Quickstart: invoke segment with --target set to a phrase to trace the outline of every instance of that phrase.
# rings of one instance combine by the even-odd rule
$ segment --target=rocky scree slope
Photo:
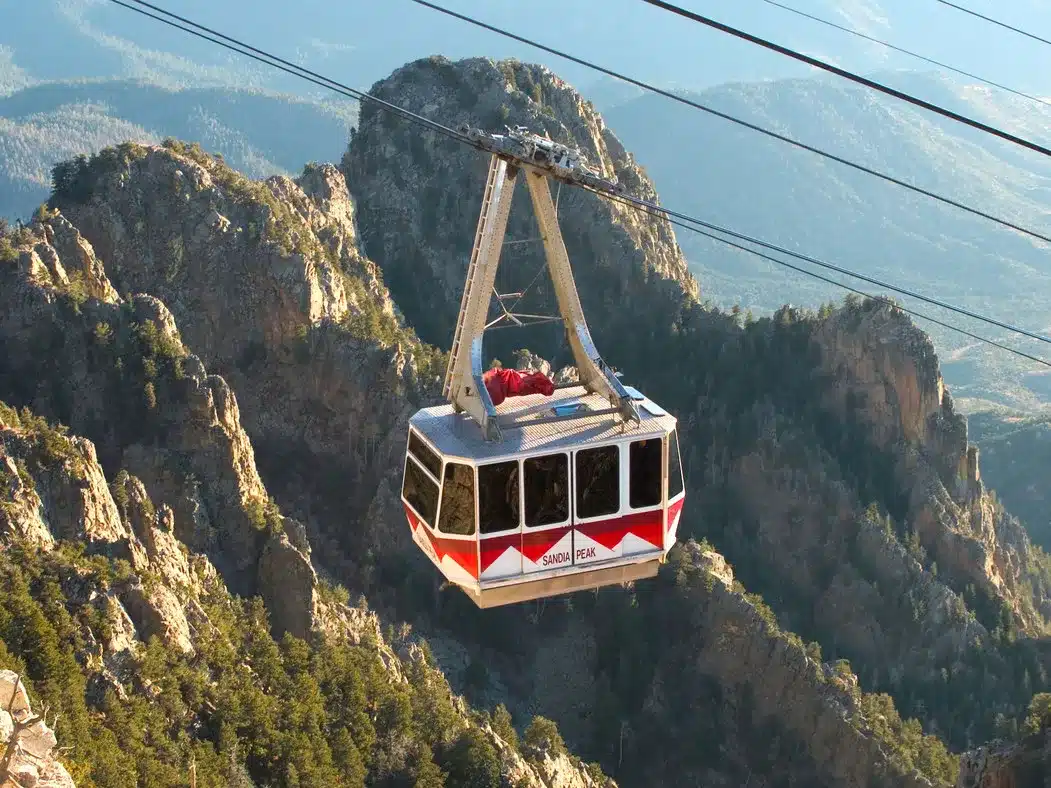
[[[333,404],[297,415],[298,404],[316,393],[317,379],[343,374],[342,391],[356,392],[372,410],[389,408],[392,414],[412,412],[404,398],[434,386],[415,363],[396,379],[403,388],[388,392],[369,390],[369,352],[387,360],[381,372],[388,375],[391,355],[400,352],[424,359],[435,356],[403,328],[379,281],[374,266],[353,246],[353,209],[338,171],[313,166],[295,183],[274,178],[264,184],[247,181],[195,150],[172,144],[163,148],[124,147],[57,171],[55,204],[66,211],[47,222],[74,217],[95,248],[116,256],[113,278],[118,287],[161,293],[186,320],[185,336],[196,338],[217,363],[232,363],[231,375],[272,396],[249,394],[257,415],[243,404],[244,419],[265,439],[269,429],[316,429],[317,443],[304,449],[308,471],[326,460],[324,425],[352,436],[366,424],[365,416],[349,418]],[[843,745],[820,750],[818,761],[797,766],[790,747],[778,747],[766,762],[755,763],[738,733],[785,728],[792,742],[807,742],[808,730],[804,719],[781,720],[774,705],[744,712],[741,719],[731,716],[707,734],[735,752],[729,764],[719,749],[696,751],[672,770],[699,770],[732,785],[751,770],[775,783],[786,769],[793,780],[835,784],[838,776],[860,768],[865,785],[925,785],[907,775],[915,755],[926,752],[922,765],[941,775],[951,766],[940,744],[899,722],[879,728],[848,691],[843,697],[826,687],[824,670],[809,662],[800,642],[761,628],[749,634],[758,653],[788,648],[786,678],[807,670],[815,677],[791,690],[827,719],[827,735]],[[312,557],[327,567],[361,566],[360,540],[382,524],[405,531],[396,503],[400,445],[394,461],[364,454],[363,469],[389,481],[386,490],[352,488],[350,495],[377,494],[358,531],[347,527],[347,516],[308,511],[322,494],[305,497],[278,467],[271,471],[278,490],[287,491],[291,511],[302,506],[325,533],[341,535],[345,561],[336,550],[315,550]],[[750,678],[729,674],[730,660],[713,659],[701,674],[706,692],[727,684],[722,696],[694,696],[701,707],[721,705],[723,699],[785,690],[758,684],[761,672]],[[750,626],[762,618],[738,589],[713,601],[709,628],[718,632],[724,620],[736,617]],[[429,589],[434,604],[453,617],[465,600],[456,592],[433,597],[434,575],[414,551],[416,584]],[[632,781],[644,780],[651,754],[632,738],[623,772]],[[302,342],[326,331],[346,358],[341,367]],[[239,365],[246,335],[257,336],[264,362]],[[860,746],[869,753],[861,766],[829,757],[833,751],[850,752]],[[611,731],[601,730],[594,750],[608,760],[614,740]],[[373,300],[341,303],[338,288],[370,293]],[[218,310],[219,298],[237,296],[250,308]],[[160,274],[180,262],[189,272],[170,281]],[[419,606],[420,598],[398,589],[401,607]],[[691,553],[683,565],[703,567],[710,558]],[[399,552],[399,541],[377,541],[388,556]],[[652,709],[653,718],[669,726],[668,708]],[[189,241],[173,233],[172,227],[193,228]],[[281,287],[302,294],[299,302],[289,300]],[[375,276],[371,289],[364,289],[364,276]],[[629,685],[635,677],[621,675],[614,680]],[[467,620],[482,623],[477,610]],[[200,304],[199,311],[178,304]],[[251,235],[253,220],[261,230]]]
[[[384,637],[375,615],[316,578],[302,526],[280,515],[260,482],[231,390],[183,348],[175,323],[163,303],[152,297],[118,298],[93,247],[59,214],[42,214],[31,227],[0,239],[3,367],[0,374],[3,397],[23,408],[0,405],[0,633],[0,667],[18,670],[29,690],[58,715],[57,732],[69,750],[62,758],[80,786],[182,785],[190,769],[199,785],[303,784],[436,786],[474,780],[483,785],[584,788],[612,783],[570,755],[543,721],[526,730],[521,745],[507,716],[478,714],[454,694],[410,629]],[[73,436],[29,408],[62,415],[93,438]]]
[[[866,686],[891,693],[898,703],[962,750],[992,736],[998,716],[1020,715],[1046,672],[1036,638],[1046,632],[1049,563],[980,485],[977,454],[967,445],[965,420],[952,407],[928,339],[893,305],[852,300],[814,312],[786,308],[760,321],[701,307],[668,223],[574,190],[563,190],[559,213],[590,326],[604,357],[681,419],[690,501],[682,525],[684,536],[706,537],[731,560],[744,586],[763,595],[786,626],[856,666]],[[387,285],[420,336],[444,346],[449,342],[484,185],[485,157],[370,107],[365,107],[341,167],[361,204],[357,219],[364,251],[383,268]],[[454,62],[436,57],[410,63],[371,88],[375,95],[455,127],[465,121],[491,128],[521,123],[582,148],[604,172],[614,171],[634,194],[652,198],[655,190],[583,98],[543,67],[476,59]],[[485,644],[465,657],[507,676],[543,673],[531,660],[554,657],[552,640],[538,646],[520,632],[533,632],[526,610],[489,612],[484,633],[467,609],[454,605],[455,615],[437,610],[433,617],[462,641]],[[541,688],[534,683],[517,689],[532,701],[565,707],[564,730],[578,742],[590,739],[593,726],[567,721],[593,712],[592,685],[566,695],[557,683]],[[522,289],[543,261],[539,247],[507,246],[504,290]],[[512,210],[510,239],[535,237],[534,225],[521,201]],[[548,627],[563,637],[561,654],[580,643],[564,633],[578,620],[570,614]],[[495,339],[486,356],[503,354],[527,339]],[[540,291],[536,311],[551,305],[550,290]]]

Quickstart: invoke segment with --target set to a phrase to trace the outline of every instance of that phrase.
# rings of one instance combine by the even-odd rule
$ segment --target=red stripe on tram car
[[[668,508],[668,515],[666,523],[666,532],[671,530],[675,521],[676,516],[679,515],[683,508],[685,500],[685,495],[677,501],[670,504]]]
[[[518,551],[521,547],[521,534],[516,532],[511,534],[489,537],[481,536],[480,545],[480,555],[481,571],[484,572],[504,554],[509,547]]]
[[[610,550],[615,549],[623,540],[626,535],[630,533],[659,549],[663,546],[663,510],[657,510],[635,513],[613,518],[586,523],[579,523],[575,525],[576,530]]]
[[[573,528],[568,524],[564,526],[545,530],[533,531],[526,530],[522,535],[522,552],[524,556],[534,563],[538,562],[545,555]]]
[[[403,503],[408,520],[413,531],[422,528],[424,537],[428,540],[440,563],[447,555],[473,577],[477,578],[479,573],[477,563],[478,557],[477,544],[476,540],[463,540],[446,538],[436,534]]]

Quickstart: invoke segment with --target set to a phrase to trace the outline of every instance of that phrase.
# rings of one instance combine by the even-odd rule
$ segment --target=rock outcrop
[[[0,548],[38,549],[54,557],[60,597],[51,592],[50,605],[62,600],[70,620],[81,622],[77,637],[80,647],[76,657],[87,675],[87,700],[98,708],[106,708],[108,692],[116,703],[126,704],[138,692],[155,701],[174,690],[142,678],[139,672],[149,656],[147,641],[155,635],[171,654],[214,660],[215,642],[229,639],[231,600],[217,573],[204,556],[191,554],[174,536],[173,511],[165,505],[156,510],[142,481],[122,470],[109,486],[94,458],[73,477],[65,475],[67,462],[91,443],[80,437],[70,437],[25,411],[20,414],[2,406],[3,446],[10,465],[27,469],[22,484],[32,490],[45,478],[59,499],[67,501],[79,481],[85,500],[102,502],[80,510],[81,524],[62,537],[50,533],[48,509],[38,503],[25,533],[0,527]],[[449,705],[458,729],[476,725],[469,711],[411,639],[396,646],[385,641],[377,615],[361,607],[351,608],[333,600],[297,599],[296,588],[314,588],[316,577],[304,577],[295,557],[310,551],[302,527],[292,521],[286,531],[267,544],[260,562],[261,577],[270,577],[264,593],[273,618],[303,622],[302,607],[313,605],[318,632],[284,630],[304,639],[318,634],[334,643],[347,642],[372,648],[384,666],[384,681],[404,688],[412,681],[424,684],[438,701]],[[0,671],[0,787],[72,788],[68,772],[51,755],[56,743],[49,727],[32,717],[25,691],[9,671]],[[475,728],[493,749],[502,773],[515,785],[536,788],[598,788],[599,784],[579,761],[563,754],[530,761],[485,724]],[[113,533],[132,546],[133,565],[126,576],[99,575],[97,564],[82,565],[76,545],[84,545],[87,555],[112,553]],[[7,512],[24,488],[0,494],[0,512]],[[100,510],[110,517],[107,530],[87,527]],[[78,752],[80,763],[92,764],[93,753]],[[248,665],[244,680],[254,676]],[[603,788],[616,788],[608,780]]]
[[[302,519],[313,542],[349,578],[366,583],[368,561],[410,546],[401,518],[373,505],[375,492],[391,482],[391,470],[400,463],[412,402],[432,396],[438,383],[435,351],[421,345],[403,323],[377,268],[359,249],[355,206],[340,170],[330,165],[309,165],[297,180],[279,177],[253,183],[200,150],[175,143],[166,147],[126,146],[118,166],[107,169],[97,162],[85,164],[80,178],[89,185],[75,194],[57,194],[53,199],[99,252],[119,289],[150,293],[169,305],[188,348],[236,389],[239,412],[268,485],[283,507]],[[339,519],[339,528],[322,527]],[[339,554],[353,557],[340,563]]]
[[[72,777],[58,758],[56,751],[58,744],[54,731],[48,725],[46,712],[34,712],[26,689],[19,675],[9,670],[0,670],[0,788],[75,788]]]
[[[363,106],[359,122],[341,166],[360,205],[358,217],[365,252],[380,265],[392,294],[423,340],[445,347],[450,344],[485,184],[488,156],[436,133],[419,129],[370,103]],[[670,326],[686,303],[695,303],[699,292],[668,222],[578,189],[563,188],[558,193],[559,218],[585,312],[599,348],[611,365],[633,362],[653,328],[640,325],[647,321]],[[440,56],[411,62],[372,87],[371,94],[454,128],[465,122],[491,131],[518,124],[579,148],[603,175],[614,175],[635,198],[657,199],[653,185],[596,111],[577,91],[543,66],[476,58],[452,62]],[[538,241],[505,246],[496,285],[503,292],[522,291],[539,271],[536,286],[521,302],[533,313],[552,314],[556,304],[543,264],[543,249]],[[519,241],[538,237],[527,190],[522,182],[508,223],[507,240]]]
[[[994,742],[961,756],[959,778],[955,788],[1039,788],[1051,781],[1051,736],[1047,730],[1031,735],[1016,743]]]
[[[478,730],[493,751],[503,773],[532,788],[589,787],[598,785],[580,762],[565,756],[537,767],[477,720],[431,665],[409,666],[384,639],[376,614],[322,597],[305,526],[279,514],[255,470],[253,446],[241,426],[238,402],[223,378],[207,374],[200,358],[186,352],[171,312],[155,296],[115,297],[100,269],[91,296],[79,275],[71,277],[50,242],[48,229],[63,218],[53,214],[35,228],[32,248],[19,247],[19,262],[1,266],[0,340],[5,348],[40,349],[40,331],[62,331],[64,339],[49,358],[22,351],[4,355],[0,376],[6,397],[65,418],[93,433],[93,439],[68,434],[27,407],[0,406],[0,549],[43,551],[60,579],[49,603],[63,602],[76,630],[76,660],[86,674],[86,700],[98,709],[144,696],[154,701],[174,691],[157,679],[142,679],[143,663],[158,659],[151,638],[164,645],[169,659],[215,660],[216,648],[237,649],[230,630],[240,620],[226,585],[262,595],[273,630],[315,642],[356,643],[378,655],[385,679],[405,694],[410,672],[427,674],[439,700],[453,709],[452,730]],[[85,253],[77,259],[98,260],[86,239],[76,236]],[[81,768],[89,768],[94,754],[80,751]],[[58,370],[76,368],[75,380],[66,382]],[[117,561],[117,575],[108,562],[102,571],[94,558]],[[129,376],[134,397],[119,384],[130,382],[106,364]],[[195,714],[215,714],[210,699]],[[256,678],[246,663],[241,682]],[[69,386],[83,398],[71,403]]]
[[[1029,557],[1032,545],[1021,524],[996,505],[980,480],[976,447],[968,446],[966,418],[954,411],[952,399],[941,376],[931,339],[914,326],[903,312],[886,304],[871,309],[847,309],[823,325],[816,338],[822,353],[822,368],[829,381],[824,393],[826,405],[845,422],[862,425],[872,449],[892,453],[896,458],[894,470],[902,503],[895,515],[910,524],[930,559],[959,591],[971,583],[991,598],[1004,600],[1018,619],[1021,631],[1034,636],[1048,633],[1051,614],[1051,590],[1033,583]]]
[[[740,566],[745,584],[767,597],[784,624],[852,659],[868,684],[889,690],[940,729],[951,726],[932,706],[947,676],[962,672],[987,686],[981,731],[989,731],[994,713],[1015,713],[1024,671],[1005,668],[999,677],[975,666],[1004,629],[1000,608],[1009,608],[1021,633],[1043,633],[1047,591],[1020,528],[982,493],[976,452],[967,446],[965,424],[947,403],[931,342],[899,313],[892,318],[871,305],[806,318],[786,307],[770,320],[749,323],[699,307],[697,291],[667,222],[573,189],[561,191],[558,214],[590,326],[605,359],[678,416],[691,501],[683,515],[682,533],[708,536]],[[364,252],[382,266],[387,287],[423,340],[448,345],[482,196],[487,156],[366,105],[341,166],[359,203],[357,216]],[[581,148],[602,173],[615,175],[635,195],[655,200],[654,188],[586,100],[542,66],[477,58],[453,62],[437,56],[408,64],[372,87],[375,96],[454,127],[464,122],[494,130],[519,124]],[[498,290],[522,291],[543,264],[539,244],[505,245]],[[507,357],[524,343],[563,364],[557,335],[487,337],[486,356]],[[535,224],[524,188],[512,207],[508,240],[535,239]],[[528,311],[550,312],[554,302],[541,274]],[[973,725],[955,722],[954,744],[975,743]],[[911,681],[924,685],[924,700],[902,690]],[[915,532],[927,557],[911,546]]]
[[[636,589],[638,610],[653,628],[667,628],[668,635],[652,642],[659,659],[638,668],[648,678],[631,690],[639,696],[633,712],[602,723],[619,725],[621,754],[630,783],[727,785],[778,785],[790,768],[795,783],[816,786],[931,786],[932,782],[915,771],[915,764],[902,759],[903,746],[889,719],[880,719],[872,712],[874,696],[865,695],[854,674],[820,662],[795,636],[780,631],[766,606],[743,593],[724,558],[690,540],[671,559],[668,572],[649,590]],[[748,743],[726,734],[731,729],[762,737],[768,750],[760,761],[751,757]],[[595,628],[599,653],[610,646],[597,624],[578,624]],[[602,615],[625,615],[623,605],[602,610]],[[604,678],[619,682],[617,666],[610,666]],[[941,746],[933,736],[926,741],[934,753]],[[713,760],[707,753],[718,750],[721,757]],[[591,713],[600,714],[597,702]]]
[[[268,569],[279,555],[284,569],[300,568],[283,579],[285,596],[272,620],[277,630],[304,633],[314,625],[316,580],[308,556],[281,537],[286,521],[272,505],[257,471],[252,443],[241,426],[237,398],[221,376],[209,375],[199,358],[185,350],[170,311],[153,295],[118,299],[92,246],[58,214],[35,226],[33,239],[20,248],[17,262],[0,266],[0,340],[6,349],[0,360],[0,397],[13,404],[26,405],[91,437],[67,443],[34,423],[42,446],[56,447],[62,462],[41,465],[41,479],[31,491],[18,470],[19,436],[7,429],[2,432],[6,468],[15,467],[13,502],[5,508],[13,530],[26,532],[26,516],[35,506],[52,538],[79,539],[124,557],[139,569],[173,547],[152,532],[166,529],[192,550],[207,554],[236,593],[270,592],[278,587]],[[163,507],[146,524],[138,516],[138,532],[122,520],[105,481],[104,468],[112,479],[121,468],[141,480],[150,499]],[[189,645],[184,623],[148,624]],[[64,261],[51,241],[60,237],[73,259]]]

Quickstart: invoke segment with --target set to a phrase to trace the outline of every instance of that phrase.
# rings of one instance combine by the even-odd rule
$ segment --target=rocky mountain
[[[153,296],[119,299],[95,250],[62,214],[52,214],[8,242],[18,256],[5,264],[5,348],[16,330],[26,332],[63,326],[62,353],[41,354],[41,336],[20,332],[19,344],[36,351],[11,358],[0,376],[13,399],[30,402],[39,411],[65,412],[68,421],[94,434],[94,440],[68,436],[28,410],[3,412],[6,564],[4,610],[19,612],[0,622],[5,655],[71,718],[63,739],[73,742],[69,765],[79,784],[119,784],[117,774],[137,774],[162,782],[192,765],[199,783],[292,773],[320,780],[326,762],[352,781],[368,764],[370,778],[427,772],[418,747],[407,761],[397,761],[407,733],[377,728],[371,759],[347,720],[351,743],[338,735],[345,710],[335,694],[346,680],[329,674],[377,654],[366,689],[378,693],[409,683],[412,726],[425,725],[443,771],[490,769],[479,784],[592,786],[596,771],[576,764],[542,716],[523,732],[519,755],[506,717],[470,726],[464,707],[430,698],[427,652],[410,639],[392,637],[409,656],[397,656],[380,634],[374,615],[346,606],[317,579],[300,525],[279,515],[256,474],[252,449],[240,425],[237,399],[221,377],[204,375],[201,359],[186,352],[171,313]],[[706,609],[714,628],[729,626],[746,637],[690,654],[739,671],[741,655],[755,648],[755,670],[742,671],[737,680],[750,698],[755,677],[779,668],[806,708],[785,733],[802,741],[813,715],[823,718],[830,734],[871,752],[864,761],[802,766],[803,773],[834,785],[841,771],[872,785],[916,785],[879,746],[879,740],[929,748],[902,731],[874,732],[852,674],[826,672],[757,612],[756,604],[732,589],[732,574],[719,555],[692,545],[677,561],[676,581],[697,596],[686,608]],[[262,746],[246,725],[275,724],[284,736],[307,735],[311,725],[324,725],[326,735],[304,752],[293,750],[274,767],[236,754]],[[314,702],[291,721],[230,720],[236,739],[224,741],[225,704],[250,702],[243,692],[266,693],[276,712]],[[135,720],[153,730],[179,722],[184,744],[170,752],[112,748]],[[77,368],[88,374],[69,388],[47,368]],[[192,172],[194,160],[162,149],[145,154],[183,166]],[[48,642],[44,656],[26,650],[23,629]],[[88,723],[88,705],[105,710],[105,723]],[[244,596],[261,596],[266,605],[241,603],[226,588]],[[296,678],[296,659],[312,663],[308,678]],[[45,368],[29,369],[30,357],[49,359]],[[219,674],[219,682],[201,682],[204,669]],[[93,389],[107,392],[104,402],[87,395]],[[704,699],[711,689],[704,681],[696,689]],[[38,600],[32,589],[54,589]],[[32,394],[17,386],[33,380]]]
[[[995,505],[980,482],[976,455],[940,375],[931,341],[895,309],[873,303],[811,313],[783,308],[772,318],[742,324],[741,316],[702,309],[674,245],[653,255],[645,240],[633,241],[634,253],[656,261],[632,260],[619,239],[632,230],[623,220],[603,245],[587,244],[568,207],[563,222],[592,330],[610,362],[684,419],[691,504],[684,526],[689,534],[708,537],[732,562],[745,587],[761,593],[788,627],[860,667],[865,683],[889,692],[912,713],[920,714],[959,747],[978,742],[990,730],[998,703],[1024,708],[1036,658],[1031,641],[1005,656],[990,642],[1016,631],[1039,637],[1047,629],[1047,562],[1015,520]],[[359,221],[365,251],[382,266],[392,294],[421,333],[443,313],[434,293],[448,293],[465,267],[479,191],[439,198],[432,189],[467,169],[447,142],[401,128],[378,110],[365,107],[343,166],[363,198]],[[376,95],[454,126],[462,121],[520,123],[544,129],[557,139],[576,144],[644,195],[648,185],[635,165],[606,160],[610,131],[587,132],[588,109],[565,99],[572,91],[544,69],[479,61],[452,64],[435,58],[411,64],[374,87]],[[963,675],[986,686],[967,710],[942,708],[947,676]],[[520,289],[540,262],[539,250],[522,245],[507,266],[519,276],[508,289]],[[530,238],[528,219],[513,209],[510,238]],[[586,211],[617,211],[590,195],[576,195]],[[1014,663],[992,680],[986,659]],[[540,292],[530,311],[550,306],[550,293]],[[618,284],[654,271],[645,286]],[[473,178],[481,183],[481,161]]]
[[[278,780],[285,784],[393,784],[441,785],[443,778],[536,786],[593,786],[597,774],[558,749],[543,721],[527,729],[520,745],[504,717],[479,716],[454,696],[410,630],[384,637],[375,614],[317,576],[302,525],[279,514],[262,483],[232,389],[185,348],[169,309],[153,296],[119,298],[91,244],[57,212],[4,240],[3,285],[3,384],[6,398],[33,406],[0,410],[0,453],[3,489],[0,524],[5,556],[0,565],[0,661],[17,669],[25,684],[58,714],[57,730],[70,751],[62,758],[79,785],[177,785],[192,771],[198,785],[242,785]],[[32,411],[61,415],[80,435],[72,436]]]
[[[418,406],[436,401],[484,182],[486,159],[372,109],[366,107],[340,166],[308,164],[298,176],[251,180],[194,144],[123,145],[55,167],[53,195],[31,224],[0,239],[0,399],[4,400],[1,531],[10,561],[0,563],[0,664],[24,676],[31,692],[64,711],[56,729],[76,784],[125,785],[129,774],[164,785],[193,767],[199,784],[602,785],[697,784],[735,786],[949,786],[958,779],[957,754],[1008,729],[1047,683],[1050,562],[988,491],[928,338],[893,306],[853,301],[817,312],[786,308],[758,321],[705,306],[669,223],[564,188],[558,208],[590,325],[607,360],[680,418],[688,492],[679,545],[656,581],[481,612],[456,589],[444,589],[409,539],[398,501],[407,419]],[[656,188],[592,106],[549,70],[522,63],[433,58],[410,63],[373,87],[375,94],[450,124],[523,123],[575,144],[637,194],[656,199]],[[525,288],[542,262],[538,244],[508,246],[504,288]],[[559,336],[537,334],[494,341],[486,352],[503,357],[526,344],[561,363]],[[523,193],[512,211],[509,239],[536,236]],[[551,291],[541,275],[527,295],[530,310],[551,308]]]
[[[1048,509],[1043,472],[1051,461],[1051,426],[1047,417],[1005,409],[995,409],[972,415],[969,419],[973,439],[982,446],[984,477],[1007,507],[1023,521],[1032,539],[1046,550],[1051,550],[1051,514]]]

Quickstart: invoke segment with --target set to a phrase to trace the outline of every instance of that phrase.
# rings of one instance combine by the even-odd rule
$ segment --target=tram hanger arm
[[[499,440],[502,436],[495,408],[483,381],[482,340],[486,325],[491,294],[494,290],[496,273],[510,212],[514,187],[519,169],[504,158],[493,154],[487,181],[449,360],[444,393],[457,410],[466,411],[480,425],[487,440]]]
[[[526,165],[525,175],[543,242],[548,267],[581,383],[588,389],[604,396],[626,421],[640,422],[638,407],[609,367],[603,362],[591,337],[583,312],[568,256],[547,182],[547,174]]]

